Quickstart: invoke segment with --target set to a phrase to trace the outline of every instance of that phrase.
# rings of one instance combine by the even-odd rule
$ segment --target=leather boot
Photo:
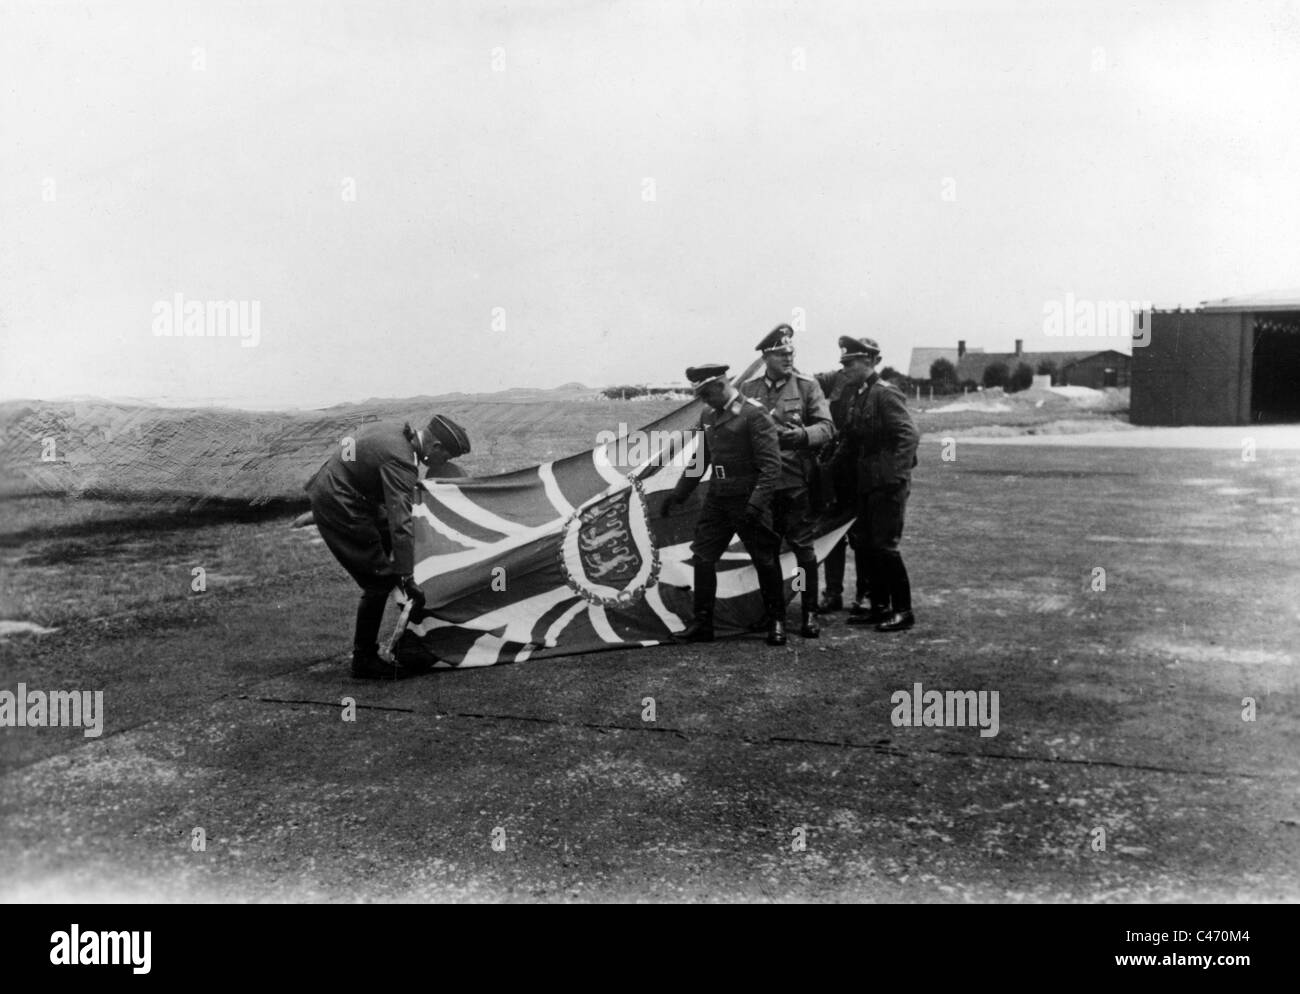
[[[818,638],[820,634],[820,629],[818,621],[818,617],[815,612],[804,610],[802,613],[802,622],[799,634],[804,638]]]
[[[820,614],[834,613],[843,610],[844,606],[841,594],[827,591],[823,593],[817,604],[817,612]]]
[[[907,630],[913,627],[915,623],[914,613],[910,610],[893,613],[876,625],[876,631],[883,632],[894,632]]]
[[[787,644],[785,628],[786,605],[784,583],[778,562],[774,558],[769,561],[755,564],[767,617],[767,645],[782,646]]]
[[[351,676],[356,679],[397,680],[416,675],[415,671],[407,669],[399,664],[385,660],[379,654],[376,647],[354,649],[351,664]]]
[[[872,603],[868,598],[864,597],[855,602],[847,619],[847,623],[851,625],[874,625],[888,617],[893,613],[889,603]]]
[[[773,615],[769,620],[766,644],[774,646],[783,646],[787,644],[787,640],[784,619]]]
[[[871,605],[865,607],[862,612],[851,615],[847,620],[848,625],[863,626],[871,626],[876,625],[892,616],[894,612],[889,605]]]
[[[686,642],[710,642],[714,640],[714,633],[712,612],[696,612],[691,623],[678,636],[679,640]]]
[[[694,564],[693,577],[693,620],[682,633],[678,635],[679,640],[687,642],[710,642],[714,640],[713,620],[717,586],[716,566],[698,561]]]

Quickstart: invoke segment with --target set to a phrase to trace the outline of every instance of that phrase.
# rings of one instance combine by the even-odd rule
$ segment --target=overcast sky
[[[0,397],[123,396],[278,407],[462,390],[680,380],[684,366],[711,359],[743,366],[768,328],[801,312],[797,365],[810,372],[835,366],[837,335],[870,335],[882,342],[885,364],[904,366],[914,345],[1068,347],[1041,334],[1046,302],[1076,297],[1182,303],[1300,283],[1300,6],[1275,3],[812,3],[140,3],[0,5]],[[261,331],[255,348],[227,338],[155,336],[156,303],[183,299],[258,301]]]

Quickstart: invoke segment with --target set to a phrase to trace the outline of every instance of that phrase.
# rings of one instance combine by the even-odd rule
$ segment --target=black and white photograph
[[[1265,0],[666,0],[2,0],[0,26],[0,903],[11,905],[777,904],[1222,906],[1207,915],[1141,915],[1091,948],[1119,974],[1131,964],[1222,971],[1250,967],[1250,941],[1230,906],[1300,902],[1300,3]],[[52,965],[150,968],[148,947],[70,916],[33,954]]]

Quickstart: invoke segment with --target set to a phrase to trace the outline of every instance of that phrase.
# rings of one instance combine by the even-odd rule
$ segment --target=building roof
[[[938,347],[913,347],[907,373],[910,378],[926,380],[930,379],[930,369],[932,364],[939,359],[946,359],[956,367],[958,360],[958,350],[954,347],[950,348]]]
[[[907,374],[909,378],[926,380],[930,379],[930,366],[940,358],[946,359],[956,367],[958,363],[958,349],[954,347],[913,347]],[[967,353],[984,354],[984,348],[967,349]]]
[[[1069,361],[1058,365],[1059,370],[1063,370],[1085,360],[1099,356],[1115,355],[1123,358],[1131,360],[1131,355],[1114,349],[1095,352],[1091,352]]]
[[[1300,290],[1275,290],[1202,302],[1199,309],[1219,312],[1300,311]]]
[[[1092,349],[1083,351],[1024,352],[1018,355],[1014,353],[967,353],[957,364],[957,374],[960,381],[972,380],[978,383],[982,382],[984,372],[987,367],[1001,361],[1012,372],[1021,361],[1027,364],[1036,371],[1041,362],[1048,361],[1054,364],[1059,371],[1068,365],[1109,350]]]

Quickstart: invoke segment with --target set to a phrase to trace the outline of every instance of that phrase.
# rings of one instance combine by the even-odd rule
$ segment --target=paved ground
[[[1267,451],[1300,451],[1300,425],[1286,425],[1130,428],[1126,422],[1106,422],[1104,430],[1090,430],[1094,425],[1085,421],[1066,422],[1078,431],[1045,434],[1042,426],[1034,426],[1033,434],[981,437],[979,433],[988,429],[973,428],[964,440],[975,444],[1158,449],[1203,449],[1237,453]]]
[[[831,623],[823,639],[774,650],[753,639],[705,647],[664,647],[439,674],[388,687],[357,683],[343,676],[353,594],[342,572],[227,587],[129,619],[0,641],[0,687],[103,688],[108,722],[99,740],[65,729],[0,730],[0,899],[95,898],[603,900],[1300,900],[1300,584],[1300,453],[1266,448],[1244,462],[1239,446],[1179,451],[969,445],[959,439],[955,462],[941,461],[938,438],[925,440],[905,544],[922,624],[908,635],[882,636]],[[985,738],[972,728],[895,728],[890,695],[920,682],[925,689],[999,691],[999,735]],[[342,697],[356,699],[356,721],[343,721]],[[644,698],[655,698],[656,722],[642,721]],[[1106,569],[1105,592],[1090,589],[1095,568]],[[1242,721],[1245,697],[1256,700],[1256,721]],[[283,523],[266,522],[268,539],[283,540]],[[194,829],[204,830],[206,851],[193,852]]]

